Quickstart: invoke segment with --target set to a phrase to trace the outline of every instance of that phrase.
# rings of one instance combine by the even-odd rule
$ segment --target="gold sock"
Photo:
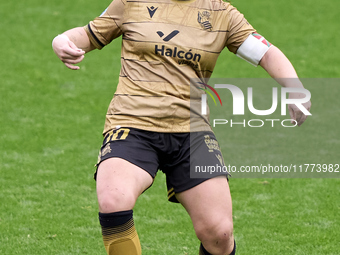
[[[132,214],[132,210],[127,211],[105,214],[99,212],[99,217],[102,228],[102,232],[104,244],[106,251],[108,255],[141,255],[141,247],[138,235],[135,228]]]

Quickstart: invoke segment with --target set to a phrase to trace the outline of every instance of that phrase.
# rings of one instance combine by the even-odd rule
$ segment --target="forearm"
[[[298,88],[304,88],[303,85],[299,79],[295,70],[291,63],[283,53],[276,47],[272,46],[266,53],[261,60],[260,64],[268,73],[271,76],[283,87]],[[289,104],[288,107],[290,114],[292,120],[299,126],[305,121],[307,117],[303,111],[294,104]],[[299,102],[300,101],[299,105],[305,108],[305,110],[309,111],[311,107],[311,102],[307,99],[309,101],[303,100],[306,98],[306,94],[300,91],[289,93],[289,99],[291,99]]]
[[[84,50],[86,53],[95,49],[95,48],[92,43],[91,43],[87,34],[83,27],[77,27],[64,32],[63,34],[67,35],[70,40],[80,49]]]
[[[268,74],[276,80],[281,86],[286,87],[303,87],[302,83],[301,83],[293,66],[286,56],[276,47],[272,46],[266,53],[260,61],[260,65],[266,70]]]

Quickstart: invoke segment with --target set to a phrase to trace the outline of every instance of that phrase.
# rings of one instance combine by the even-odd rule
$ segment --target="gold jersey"
[[[181,0],[114,0],[102,15],[90,22],[85,28],[92,43],[99,50],[116,38],[122,35],[121,67],[119,80],[117,88],[108,110],[104,129],[104,133],[118,126],[129,127],[158,132],[187,132],[212,130],[206,118],[201,117],[190,118],[190,101],[199,101],[203,90],[190,91],[190,78],[206,79],[211,76],[218,57],[222,50],[226,47],[234,53],[250,34],[256,32],[240,12],[230,4],[219,0]]]

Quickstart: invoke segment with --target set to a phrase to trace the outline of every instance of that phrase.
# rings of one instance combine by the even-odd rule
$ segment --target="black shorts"
[[[168,193],[168,199],[172,202],[178,202],[175,196],[175,194],[189,189],[215,176],[205,172],[202,178],[192,178],[189,173],[198,169],[202,170],[204,165],[224,167],[223,158],[214,134],[210,132],[180,133],[161,133],[148,131],[132,128],[120,128],[111,131],[106,134],[99,154],[97,166],[106,159],[115,157],[124,159],[148,172],[154,178],[159,169],[166,174],[166,178]],[[230,174],[225,172],[217,174],[227,176]]]

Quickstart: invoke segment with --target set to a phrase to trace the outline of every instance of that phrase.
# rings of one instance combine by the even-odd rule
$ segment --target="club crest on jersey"
[[[147,7],[150,17],[151,19],[157,10],[158,8],[159,7],[156,8],[153,6],[149,7],[151,8]]]
[[[201,12],[203,13],[199,12],[198,13],[198,18],[197,20],[198,22],[204,30],[210,31],[212,30],[212,26],[209,20],[210,18],[210,12],[206,11]]]

